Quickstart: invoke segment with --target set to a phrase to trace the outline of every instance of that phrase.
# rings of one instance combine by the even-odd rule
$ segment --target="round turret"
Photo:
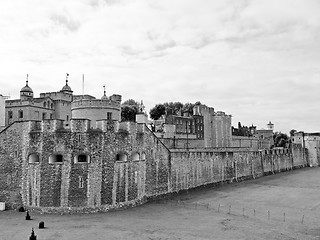
[[[68,78],[69,74],[67,72],[66,81],[66,85],[64,86],[60,92],[62,92],[72,94],[73,92],[71,88],[68,84]]]
[[[104,87],[103,85],[104,89],[104,94],[101,98],[101,100],[109,100],[109,99],[106,95],[105,85]]]
[[[20,91],[20,99],[22,100],[26,100],[32,98],[33,98],[33,91],[28,85],[28,73],[27,75],[26,86],[23,87]]]

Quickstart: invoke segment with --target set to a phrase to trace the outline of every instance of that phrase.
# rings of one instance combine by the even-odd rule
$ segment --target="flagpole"
[[[82,76],[82,98],[84,98],[84,73]]]

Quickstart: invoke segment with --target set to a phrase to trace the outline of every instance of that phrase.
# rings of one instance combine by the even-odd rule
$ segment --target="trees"
[[[162,115],[166,114],[167,115],[178,115],[180,111],[184,112],[188,112],[191,115],[193,115],[193,109],[195,105],[201,105],[201,103],[202,102],[198,101],[194,104],[190,103],[186,103],[184,104],[180,102],[166,102],[162,104],[158,104],[153,108],[150,111],[150,117],[155,120],[159,119],[161,116]]]
[[[293,129],[291,130],[290,131],[290,135],[291,137],[295,135],[294,134],[298,131],[294,129]]]
[[[279,132],[275,132],[273,136],[274,140],[274,146],[277,147],[285,147],[289,140],[289,138],[287,134]]]
[[[136,101],[132,99],[129,99],[125,101],[121,104],[121,121],[135,121],[135,117],[139,110],[139,103]]]
[[[167,115],[177,115],[180,110],[181,109],[182,109],[184,105],[180,102],[166,102],[162,105],[164,105],[165,109]]]
[[[165,104],[158,104],[153,108],[151,109],[149,113],[150,113],[150,117],[155,120],[158,120],[160,117],[166,113],[166,109],[164,105]]]

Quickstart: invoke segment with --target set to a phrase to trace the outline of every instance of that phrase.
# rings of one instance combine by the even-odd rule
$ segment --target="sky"
[[[65,85],[66,73],[69,73],[69,84],[75,94],[82,94],[82,74],[84,74],[84,92],[99,98],[103,95],[103,86],[106,85],[106,95],[121,94],[123,101],[130,99],[144,102],[147,112],[158,103],[179,101],[183,103],[199,101],[219,111],[232,115],[233,127],[240,121],[244,125],[256,125],[258,129],[266,128],[266,124],[270,121],[275,124],[275,130],[287,133],[292,129],[314,132],[320,132],[320,0],[137,0],[67,0],[63,1],[47,0],[2,0],[0,4],[0,95],[10,95],[11,99],[19,98],[19,91],[25,84],[27,74],[29,74],[29,84],[37,98],[41,92],[59,91]]]

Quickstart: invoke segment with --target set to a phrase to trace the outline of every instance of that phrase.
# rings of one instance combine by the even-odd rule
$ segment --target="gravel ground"
[[[29,239],[33,227],[38,240],[65,240],[92,239],[96,240],[105,239],[228,239],[320,239],[320,168],[307,168],[293,171],[280,173],[253,180],[230,184],[225,184],[218,187],[195,190],[174,197],[167,201],[149,203],[135,208],[104,213],[63,215],[53,214],[41,214],[31,213],[32,221],[25,221],[25,214],[14,211],[6,211],[0,212],[0,240],[18,240]],[[45,221],[45,229],[37,229],[40,221]]]

